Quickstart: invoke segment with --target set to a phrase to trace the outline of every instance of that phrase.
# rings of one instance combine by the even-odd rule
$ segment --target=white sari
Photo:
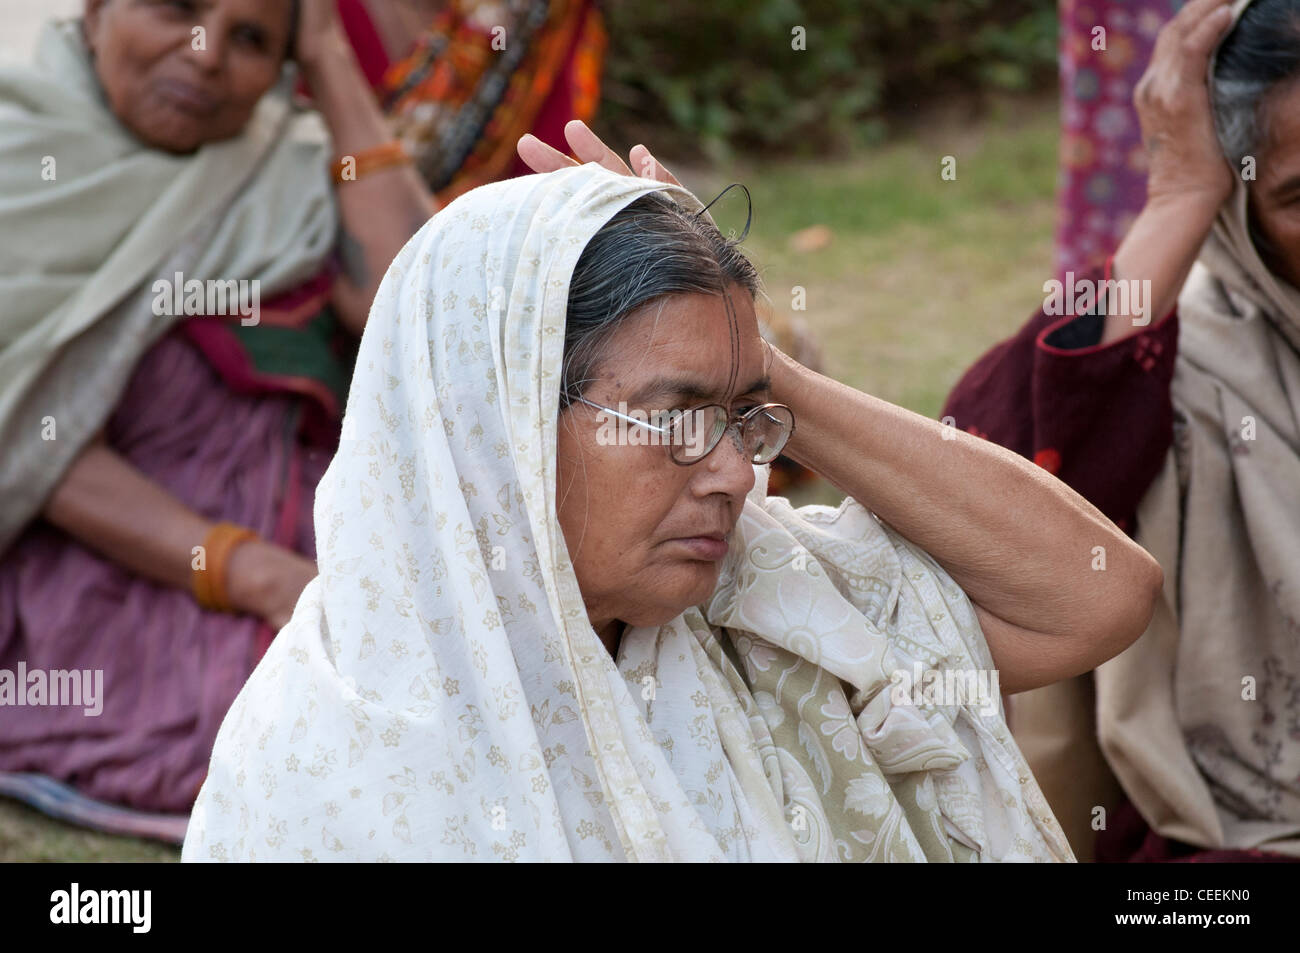
[[[993,665],[968,599],[940,567],[856,504],[798,509],[765,494],[765,468],[746,503],[714,597],[662,626],[627,630],[616,660],[604,649],[588,620],[557,518],[555,501],[558,392],[570,276],[587,241],[620,209],[651,190],[662,190],[693,211],[701,204],[684,190],[584,166],[474,189],[439,213],[403,249],[382,282],[362,341],[344,423],[344,442],[319,487],[315,512],[320,571],[223,722],[183,849],[185,860],[1073,860],[1068,846],[1005,726],[1000,704],[896,704],[889,676],[898,669],[987,670]]]

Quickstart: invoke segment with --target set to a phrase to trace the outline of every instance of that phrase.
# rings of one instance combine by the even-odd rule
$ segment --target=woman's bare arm
[[[43,517],[84,545],[134,573],[164,585],[190,591],[195,546],[201,546],[213,525],[148,477],[100,438],[82,451],[45,505]],[[259,616],[277,628],[288,620],[301,589],[317,573],[313,561],[267,541],[253,541],[236,547],[228,565],[228,596],[239,611]]]
[[[437,206],[425,182],[410,163],[373,172],[354,181],[339,183],[337,191],[342,222],[339,251],[344,271],[336,286],[333,302],[344,325],[358,336],[364,329],[369,309],[387,268],[408,239],[433,216]],[[355,156],[393,138],[339,22],[333,0],[304,0],[297,45],[297,58],[315,101],[330,130],[337,156]]]
[[[974,602],[1006,693],[1020,692],[1087,671],[1126,648],[1146,629],[1164,576],[1157,562],[1082,497],[1038,467],[1013,452],[878,399],[816,373],[775,350],[771,373],[773,399],[791,406],[798,425],[785,453],[822,475],[938,560]]]
[[[1227,0],[1192,0],[1160,31],[1150,64],[1137,86],[1134,97],[1149,163],[1146,203],[1115,254],[1112,279],[1150,281],[1150,300],[1143,315],[1132,308],[1108,307],[1101,342],[1106,343],[1137,333],[1170,312],[1222,204],[1232,193],[1235,175],[1222,155],[1213,122],[1207,78],[1209,56],[1232,20]]]

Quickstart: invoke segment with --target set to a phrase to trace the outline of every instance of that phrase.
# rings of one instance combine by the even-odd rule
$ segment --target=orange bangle
[[[332,169],[335,182],[340,183],[357,180],[368,174],[393,166],[411,162],[410,158],[401,142],[397,139],[352,155],[344,156],[335,161]]]
[[[255,530],[229,522],[219,522],[209,532],[203,544],[205,569],[192,569],[192,583],[195,599],[203,608],[215,611],[234,612],[236,608],[230,603],[226,587],[228,562],[231,554],[240,544],[261,538]]]

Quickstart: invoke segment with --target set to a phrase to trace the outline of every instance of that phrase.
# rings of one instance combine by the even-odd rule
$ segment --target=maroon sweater
[[[1097,315],[1055,317],[1040,311],[1014,336],[991,349],[972,366],[954,388],[942,412],[957,427],[1000,444],[1034,461],[1077,491],[1131,535],[1138,503],[1159,472],[1172,439],[1172,407],[1170,391],[1177,345],[1178,320],[1175,312],[1134,335],[1100,346],[1103,318]],[[1075,279],[1100,280],[1104,272],[1100,267]]]
[[[1056,475],[1132,536],[1136,532],[1135,516],[1139,501],[1159,473],[1173,438],[1172,380],[1178,340],[1178,318],[1175,311],[1136,334],[1105,345],[1099,345],[1104,318],[1094,314],[1055,316],[1039,311],[1014,336],[991,349],[968,370],[950,394],[942,413],[947,423],[1016,451]],[[1117,808],[1107,829],[1099,834],[1095,847],[1097,861],[1288,861],[1294,859],[1262,851],[1210,851],[1161,837],[1153,832],[1128,801]],[[1075,277],[1096,281],[1108,272],[1100,267]]]

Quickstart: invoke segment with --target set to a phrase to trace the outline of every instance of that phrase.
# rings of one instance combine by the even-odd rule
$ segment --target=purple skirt
[[[201,786],[220,721],[271,639],[270,627],[253,617],[204,611],[190,593],[146,580],[95,553],[38,518],[0,558],[0,671],[103,671],[102,712],[90,715],[82,705],[0,706],[0,772],[37,772],[68,783],[88,797],[153,812],[188,813]],[[316,556],[312,513],[315,488],[332,455],[332,448],[308,446],[299,433],[305,398],[297,394],[247,395],[234,393],[178,325],[142,358],[105,432],[110,446],[204,518],[236,522],[311,558]]]

